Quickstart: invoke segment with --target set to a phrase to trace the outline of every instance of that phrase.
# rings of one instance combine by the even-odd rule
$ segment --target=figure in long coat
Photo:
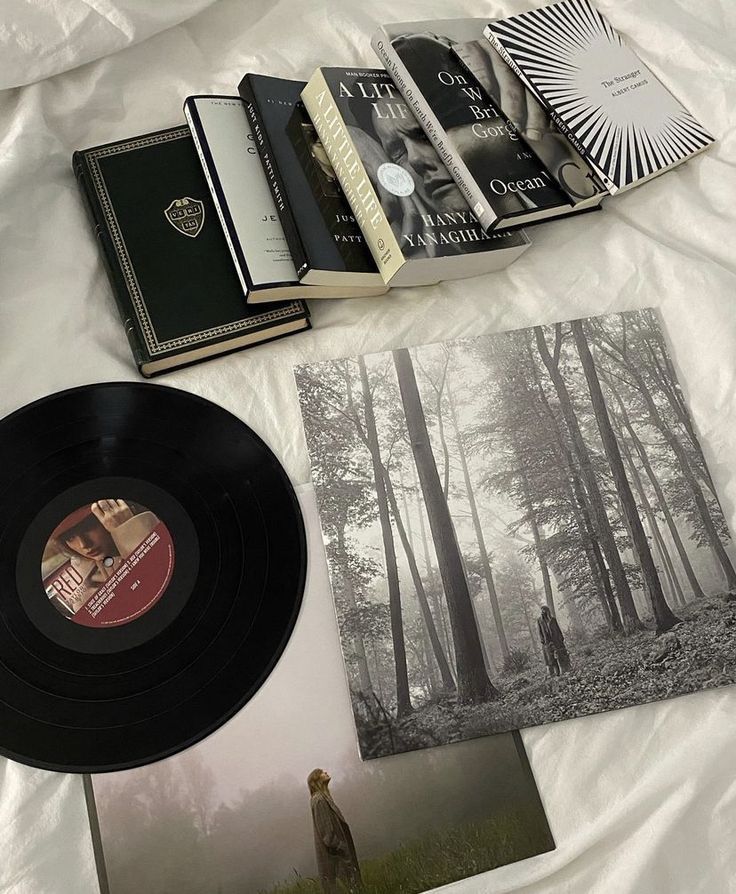
[[[558,676],[570,669],[570,659],[565,643],[563,634],[556,619],[552,614],[548,606],[542,606],[540,616],[537,620],[538,630],[546,665],[550,676]]]
[[[307,782],[311,798],[311,809],[313,821],[316,861],[320,881],[325,894],[339,894],[343,892],[356,891],[362,889],[362,881],[355,847],[349,826],[333,799],[329,789],[330,775],[322,769],[317,768],[310,773]]]

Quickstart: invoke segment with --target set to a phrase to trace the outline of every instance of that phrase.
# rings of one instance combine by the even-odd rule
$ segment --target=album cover
[[[301,96],[384,279],[390,285],[420,285],[481,274],[503,268],[516,259],[530,244],[523,231],[487,234],[387,72],[376,69],[319,68],[308,83]]]
[[[604,16],[586,0],[565,0],[487,24],[484,34],[546,109],[562,132],[589,163],[611,193],[635,186],[681,163],[707,148],[715,140],[629,47]]]
[[[361,754],[371,758],[661,699],[736,682],[736,578],[733,543],[656,314],[643,310],[299,367],[297,380]]]
[[[186,125],[74,152],[73,165],[137,367],[145,377],[309,328],[306,305],[300,300],[273,303],[261,308],[248,305],[226,244],[190,132]]]
[[[563,161],[570,157],[569,143],[558,134],[555,141],[548,133],[548,122],[537,104],[526,109],[527,97],[523,85],[483,37],[484,19],[455,19],[449,20],[394,23],[382,26],[374,35],[371,43],[485,229],[495,230],[548,220],[600,205],[602,194],[583,173],[577,179]],[[534,150],[534,142],[541,144],[550,164],[549,168]],[[502,94],[505,103],[515,120],[505,113],[501,104]],[[560,169],[566,189],[560,185]],[[527,122],[528,111],[532,111],[532,120]]]
[[[554,844],[520,737],[515,733],[480,739],[365,763],[358,755],[314,497],[307,487],[301,499],[309,541],[310,570],[302,610],[288,647],[268,680],[241,712],[202,742],[182,753],[146,767],[88,777],[86,785],[101,886],[109,894],[314,894],[361,890],[368,894],[413,894],[551,850]]]
[[[239,87],[256,139],[256,145],[281,218],[300,281],[306,285],[342,287],[345,297],[384,294],[387,290],[349,205],[343,194],[334,171],[299,98],[305,82],[247,73]]]

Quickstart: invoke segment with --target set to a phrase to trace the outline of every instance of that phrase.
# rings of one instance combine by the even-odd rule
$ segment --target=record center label
[[[140,504],[109,498],[81,506],[59,521],[49,537],[42,557],[41,574],[45,591],[50,603],[69,620],[86,627],[100,628],[127,624],[149,611],[162,597],[170,581],[174,567],[174,545],[169,529],[155,514]]]

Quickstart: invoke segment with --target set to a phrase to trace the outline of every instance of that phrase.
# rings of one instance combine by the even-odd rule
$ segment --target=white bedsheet
[[[650,305],[659,306],[682,382],[732,529],[736,530],[736,458],[732,447],[736,420],[736,284],[734,254],[736,231],[736,6],[728,0],[647,0],[601,0],[600,7],[676,94],[720,138],[715,148],[683,168],[607,203],[604,212],[536,229],[533,248],[506,273],[418,290],[396,290],[385,298],[313,303],[313,332],[170,375],[159,381],[211,398],[244,419],[270,443],[297,484],[308,481],[308,465],[290,367],[299,362]],[[305,79],[318,64],[375,64],[368,38],[377,22],[455,16],[500,16],[528,8],[523,1],[424,0],[397,5],[387,0],[221,0],[213,4],[157,0],[157,22],[174,21],[206,5],[196,17],[96,61],[0,95],[0,415],[58,389],[84,383],[135,378],[129,353],[70,169],[72,150],[180,123],[182,99],[191,92],[233,92],[247,70]],[[732,688],[525,731],[524,738],[558,845],[556,852],[455,886],[460,891],[593,894],[719,894],[736,889],[736,689]],[[97,891],[80,779],[0,762],[0,893],[7,894],[86,894]],[[6,2],[0,27],[0,48],[11,27],[31,33],[35,6],[62,12],[70,3]],[[63,68],[92,58],[89,41],[57,50]],[[98,0],[83,5],[108,12],[124,4]],[[8,8],[17,7],[19,20],[5,21]]]

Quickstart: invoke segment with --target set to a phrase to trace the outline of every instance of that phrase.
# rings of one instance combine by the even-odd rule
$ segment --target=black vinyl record
[[[149,384],[111,383],[71,389],[30,404],[0,421],[0,754],[38,767],[73,772],[98,772],[138,766],[175,753],[214,731],[248,701],[273,669],[294,626],[302,598],[306,569],[306,544],[302,517],[292,486],[273,453],[244,423],[211,402],[174,389]]]

